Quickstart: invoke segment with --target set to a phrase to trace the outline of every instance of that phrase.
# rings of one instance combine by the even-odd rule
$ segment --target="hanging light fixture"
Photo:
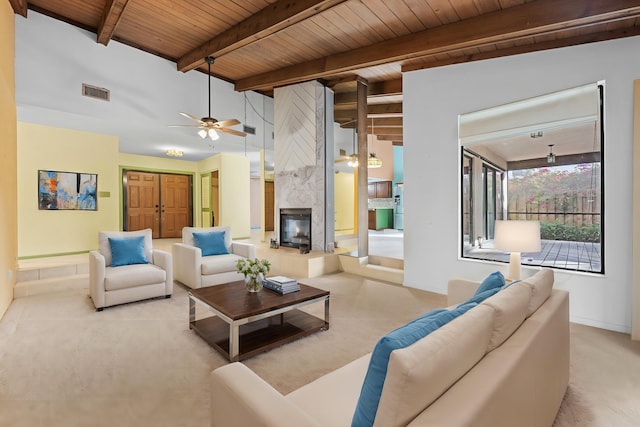
[[[382,160],[377,157],[376,156],[375,152],[371,152],[367,160],[367,167],[370,168],[380,168],[382,165]],[[375,139],[375,129],[373,119],[372,120],[372,141],[374,137]]]
[[[382,160],[378,158],[374,152],[371,152],[369,156],[367,162],[367,167],[370,168],[380,168],[382,165]]]
[[[548,155],[547,156],[547,163],[551,164],[556,162],[556,157],[554,153],[552,151],[552,147],[555,145],[553,144],[549,144],[550,151]]]
[[[358,159],[355,148],[356,148],[356,130],[354,126],[352,142],[353,142],[353,151],[348,162],[348,166],[354,168],[358,167],[359,164]]]

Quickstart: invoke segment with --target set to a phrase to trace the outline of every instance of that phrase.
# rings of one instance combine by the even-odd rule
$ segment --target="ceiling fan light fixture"
[[[211,140],[215,140],[214,141],[219,139],[219,136],[217,132],[213,129],[209,129],[208,131],[208,135]]]
[[[350,159],[347,165],[353,168],[359,167],[358,166],[359,164],[358,159],[356,154],[354,154],[350,156]]]
[[[203,138],[203,139],[207,137],[207,131],[203,129],[202,129],[198,131],[198,135],[202,138]]]
[[[367,167],[370,168],[380,168],[382,165],[382,161],[377,156],[376,158],[376,154],[372,152],[372,154],[371,152],[367,161]]]

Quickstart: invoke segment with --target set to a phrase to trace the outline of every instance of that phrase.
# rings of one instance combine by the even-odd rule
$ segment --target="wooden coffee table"
[[[238,361],[318,331],[329,329],[329,315],[330,293],[326,291],[300,283],[300,291],[282,295],[267,289],[254,293],[246,291],[243,280],[219,285],[189,290],[189,326],[208,343],[231,361]],[[324,301],[324,320],[298,309],[303,306]],[[216,315],[196,320],[196,303],[200,304]]]

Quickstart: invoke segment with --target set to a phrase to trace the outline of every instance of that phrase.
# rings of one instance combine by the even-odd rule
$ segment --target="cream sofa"
[[[244,279],[243,275],[237,273],[236,266],[238,258],[256,258],[255,245],[244,242],[234,242],[231,238],[231,229],[228,225],[202,228],[192,227],[184,227],[182,231],[182,243],[174,243],[172,247],[174,279],[193,289],[225,283]],[[225,232],[225,243],[229,254],[203,256],[200,248],[195,245],[193,232],[205,233],[212,232]]]
[[[172,258],[171,253],[152,248],[152,229],[146,229],[132,232],[99,232],[98,241],[99,249],[89,252],[89,288],[90,296],[97,310],[102,311],[105,307],[152,298],[161,297],[169,298],[172,294],[173,288]],[[144,254],[148,263],[117,266],[112,266],[112,255],[109,238],[122,238],[143,236]]]
[[[569,380],[569,300],[567,292],[553,289],[553,270],[544,269],[529,278],[509,286],[408,347],[393,351],[390,357],[385,380],[375,418],[375,426],[443,426],[506,427],[551,426],[562,401]],[[284,396],[241,363],[233,363],[214,370],[211,375],[211,426],[324,426],[329,427],[350,426],[370,360],[370,353]],[[453,279],[449,284],[450,304],[457,304],[472,296],[479,283]]]

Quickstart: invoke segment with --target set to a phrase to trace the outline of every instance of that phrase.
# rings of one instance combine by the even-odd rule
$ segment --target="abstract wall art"
[[[97,210],[97,174],[93,174],[44,170],[38,170],[38,204],[40,210]]]

